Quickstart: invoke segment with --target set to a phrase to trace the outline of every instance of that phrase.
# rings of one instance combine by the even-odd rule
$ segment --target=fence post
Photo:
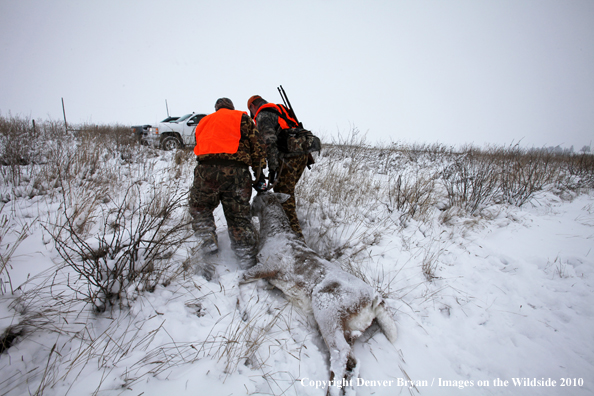
[[[67,134],[67,124],[65,110],[64,101],[62,97],[61,100],[62,98],[62,103],[63,113],[65,125],[65,131]]]

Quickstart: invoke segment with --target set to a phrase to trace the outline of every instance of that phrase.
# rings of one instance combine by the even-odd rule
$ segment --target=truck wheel
[[[174,136],[167,136],[162,140],[161,144],[161,148],[164,150],[168,151],[178,149],[182,147],[182,145],[179,139]]]

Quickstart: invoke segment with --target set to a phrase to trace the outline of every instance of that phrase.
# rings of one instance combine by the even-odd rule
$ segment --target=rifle
[[[289,111],[289,115],[296,120],[300,128],[303,128],[303,124],[300,122],[298,120],[293,109],[286,93],[282,85],[277,88],[285,106]]]

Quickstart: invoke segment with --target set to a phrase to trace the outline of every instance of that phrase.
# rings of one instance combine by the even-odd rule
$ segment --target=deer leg
[[[347,362],[351,353],[351,347],[345,338],[343,327],[340,319],[328,312],[320,312],[314,308],[314,316],[317,322],[323,338],[329,350],[330,356],[330,383],[327,394],[333,396],[339,396],[343,391],[343,380],[345,377],[347,366]]]

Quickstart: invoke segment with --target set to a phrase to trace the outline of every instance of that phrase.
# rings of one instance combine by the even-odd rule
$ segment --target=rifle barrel
[[[281,96],[286,107],[289,109],[292,116],[297,122],[297,123],[301,125],[301,123],[299,122],[290,102],[286,93],[281,84],[278,88],[277,88]]]
[[[281,90],[281,87],[277,87],[277,88],[285,106],[285,107],[289,107],[286,100],[284,94],[283,96],[284,91]]]

